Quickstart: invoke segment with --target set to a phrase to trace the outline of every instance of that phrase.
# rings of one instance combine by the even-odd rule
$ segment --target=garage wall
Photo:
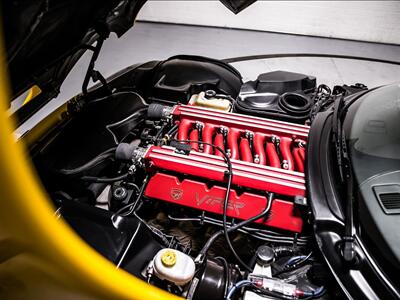
[[[235,15],[227,9],[218,1],[209,1],[199,0],[189,1],[179,0],[175,1],[157,0],[151,0],[143,7],[138,20],[223,27],[236,28],[315,36],[349,39],[383,43],[400,44],[400,1],[258,1],[237,15]]]

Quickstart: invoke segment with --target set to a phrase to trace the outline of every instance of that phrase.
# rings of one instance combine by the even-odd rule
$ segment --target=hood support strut
[[[98,57],[103,44],[105,40],[108,36],[108,34],[101,34],[97,40],[96,45],[92,50],[93,54],[90,61],[82,86],[82,92],[84,96],[86,96],[88,92],[88,85],[91,78],[94,82],[100,81],[105,88],[108,94],[111,95],[111,92],[109,88],[106,80],[102,74],[99,71],[95,70],[95,63]]]

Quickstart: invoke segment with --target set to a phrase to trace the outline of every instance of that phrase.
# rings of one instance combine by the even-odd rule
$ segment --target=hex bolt
[[[246,130],[245,133],[245,137],[248,138],[248,139],[253,137],[254,135],[254,133],[248,130]]]
[[[220,129],[220,133],[224,135],[225,137],[228,133],[228,128],[224,126],[221,126]]]
[[[118,187],[113,191],[113,195],[114,199],[119,200],[117,201],[122,201],[126,198],[128,194],[126,189],[123,187]]]
[[[289,169],[289,165],[287,160],[283,160],[282,163],[282,168],[286,170]]]
[[[199,130],[199,129],[203,129],[203,127],[204,127],[202,123],[198,121],[196,121],[195,126],[195,128]]]

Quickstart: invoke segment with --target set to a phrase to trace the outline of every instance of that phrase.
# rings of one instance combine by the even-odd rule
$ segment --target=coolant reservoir
[[[189,256],[179,251],[172,249],[167,248],[159,251],[153,259],[153,263],[155,274],[157,277],[163,280],[167,280],[176,284],[177,285],[183,285],[189,282],[194,277],[195,273],[195,265],[193,259]]]
[[[193,94],[189,102],[190,105],[199,106],[215,109],[216,109],[228,112],[231,110],[231,101],[228,100],[223,98],[218,98],[218,96],[214,91],[210,90],[205,92],[201,92],[198,94]]]

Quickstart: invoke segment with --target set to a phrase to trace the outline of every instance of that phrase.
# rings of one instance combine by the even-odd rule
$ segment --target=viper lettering
[[[215,197],[208,195],[204,195],[201,199],[198,193],[195,194],[196,204],[199,206],[203,205],[204,203],[210,206],[214,206],[216,205],[221,207],[222,209],[224,201],[224,198],[220,197]],[[246,206],[244,202],[239,202],[230,200],[227,207],[228,210],[233,210],[237,216],[240,216],[240,209]]]

